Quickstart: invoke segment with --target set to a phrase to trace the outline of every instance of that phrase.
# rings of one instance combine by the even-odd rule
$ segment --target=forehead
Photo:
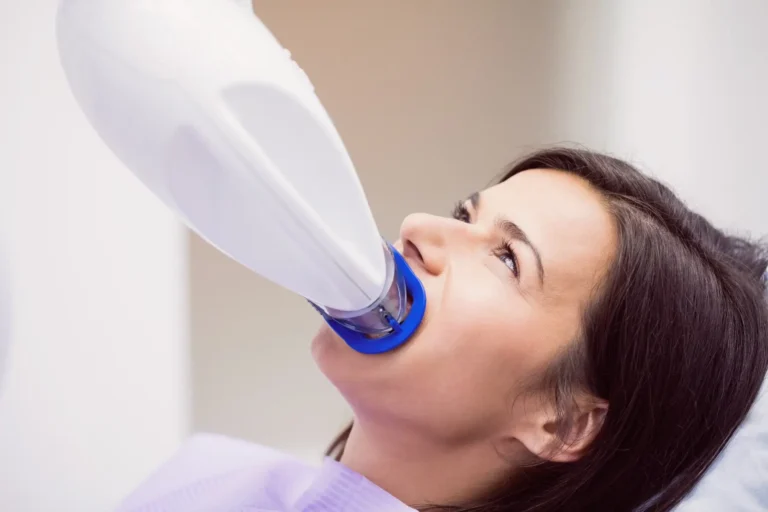
[[[482,192],[478,214],[478,222],[492,221],[494,217],[502,216],[518,224],[541,254],[546,277],[546,288],[579,292],[588,286],[587,294],[604,273],[612,260],[616,246],[616,239],[614,223],[602,195],[585,180],[573,174],[561,171],[541,169],[524,171],[503,182]]]

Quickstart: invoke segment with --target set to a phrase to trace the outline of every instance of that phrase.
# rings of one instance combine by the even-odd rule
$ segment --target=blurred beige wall
[[[458,199],[486,185],[517,155],[535,145],[556,138],[551,121],[556,103],[554,53],[557,42],[549,2],[423,0],[378,2],[255,0],[256,12],[307,73],[352,155],[382,233],[389,239],[396,238],[401,220],[414,210],[447,214]],[[224,257],[197,237],[191,239],[191,296],[194,429],[216,431],[247,438],[311,458],[316,456],[350,416],[343,401],[315,368],[307,348],[320,319],[303,300],[271,284]]]

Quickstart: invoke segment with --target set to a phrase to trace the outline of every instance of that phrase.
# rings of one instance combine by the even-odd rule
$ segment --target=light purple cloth
[[[162,467],[121,504],[116,512],[413,512],[415,511],[363,477],[329,458],[318,468],[292,457],[262,446],[217,435],[196,435],[186,442],[174,457]]]

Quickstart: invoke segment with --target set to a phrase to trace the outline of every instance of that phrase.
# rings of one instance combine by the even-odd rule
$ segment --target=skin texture
[[[427,313],[418,333],[403,347],[386,355],[366,356],[352,350],[324,325],[312,342],[313,355],[321,371],[338,388],[354,410],[355,421],[342,462],[410,505],[453,502],[472,498],[515,472],[513,468],[542,459],[558,461],[575,460],[597,432],[609,404],[583,393],[577,393],[577,404],[566,446],[559,448],[555,414],[550,400],[529,388],[579,336],[582,312],[596,292],[612,261],[617,245],[616,228],[600,194],[580,177],[555,170],[528,170],[480,193],[475,201],[466,200],[454,219],[416,213],[405,218],[396,245],[423,283],[428,297]],[[516,224],[537,251],[503,229],[503,218]]]

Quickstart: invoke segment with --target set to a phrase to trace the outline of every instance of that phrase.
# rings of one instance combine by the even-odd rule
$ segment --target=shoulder
[[[249,506],[251,510],[285,510],[309,484],[317,470],[298,459],[267,447],[245,441],[212,434],[197,434],[188,439],[170,460],[163,465],[131,494],[118,508],[117,512],[170,511],[178,512],[213,510],[222,511]]]

